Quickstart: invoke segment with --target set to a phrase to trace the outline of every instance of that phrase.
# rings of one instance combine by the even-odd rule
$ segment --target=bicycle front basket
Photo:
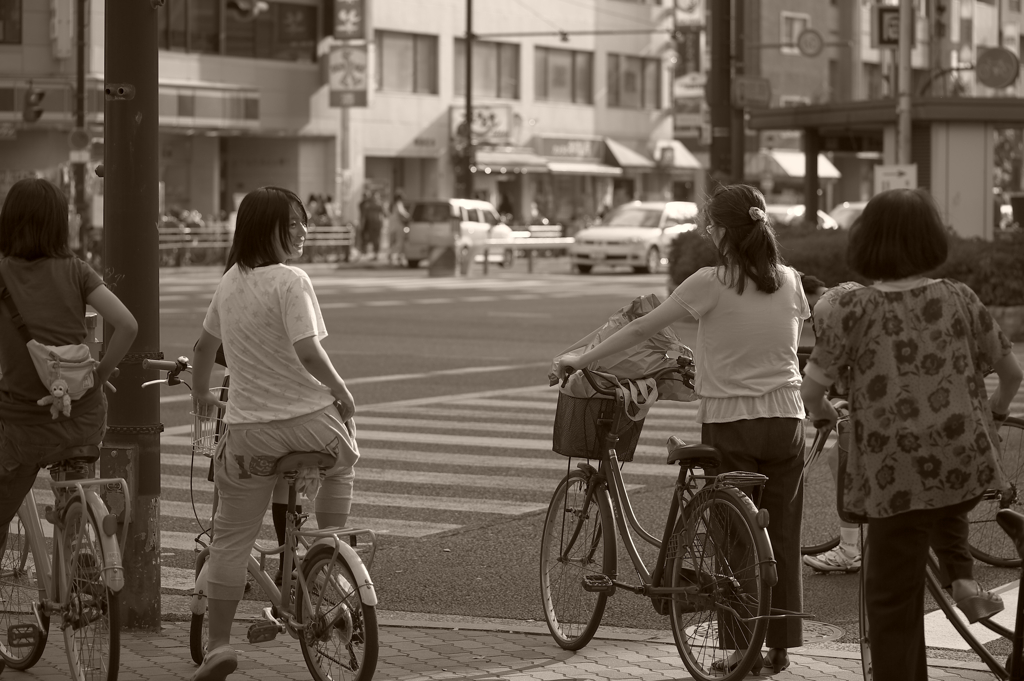
[[[194,455],[200,455],[213,459],[221,435],[224,431],[223,412],[215,406],[193,402],[192,442]]]
[[[610,397],[599,396],[587,397],[576,397],[559,392],[553,430],[553,451],[563,456],[593,459],[600,459],[605,435],[610,427],[619,438],[616,448],[617,459],[621,462],[632,461],[643,426],[643,420],[633,421],[626,416],[618,406],[618,402]]]

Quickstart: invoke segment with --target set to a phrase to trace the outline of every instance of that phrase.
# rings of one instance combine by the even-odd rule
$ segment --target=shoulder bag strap
[[[3,303],[11,317],[12,321],[26,345],[32,338],[28,331],[23,319],[3,278],[2,273],[0,273],[0,299]]]

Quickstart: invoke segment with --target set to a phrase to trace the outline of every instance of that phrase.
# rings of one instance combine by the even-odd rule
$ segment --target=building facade
[[[196,210],[209,217],[233,211],[242,194],[269,183],[295,189],[302,196],[331,196],[349,221],[357,218],[357,203],[365,190],[378,190],[386,203],[399,188],[412,200],[449,197],[454,190],[453,137],[465,117],[465,0],[370,0],[369,81],[368,106],[343,110],[331,106],[324,49],[332,32],[333,0],[268,0],[254,18],[239,15],[236,0],[166,0],[159,11],[160,171],[164,211]],[[565,224],[595,216],[604,206],[635,198],[693,198],[701,188],[700,164],[673,137],[670,96],[671,14],[666,3],[623,0],[525,0],[515,3],[476,2],[474,14],[473,68],[474,136],[477,152],[474,176],[477,195],[504,206],[520,224],[542,217]],[[41,173],[66,181],[74,106],[74,0],[0,0],[0,192],[25,173]],[[87,0],[86,117],[94,164],[102,159],[104,10],[102,0]],[[28,88],[45,92],[42,117],[31,123],[22,116]],[[102,185],[89,174],[94,206],[101,206]],[[101,219],[103,210],[93,207],[93,220]]]

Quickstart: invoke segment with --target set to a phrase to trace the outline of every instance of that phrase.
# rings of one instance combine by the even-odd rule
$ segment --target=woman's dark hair
[[[237,264],[242,271],[279,261],[274,245],[275,240],[287,253],[290,247],[289,228],[292,205],[296,205],[301,213],[303,222],[308,222],[308,215],[299,197],[293,191],[273,186],[268,186],[251,191],[243,199],[239,206],[235,231],[226,266],[225,272]]]
[[[938,267],[944,263],[948,254],[948,236],[934,201],[928,193],[921,189],[895,189],[876,194],[866,205],[863,212],[851,228],[846,256],[848,266],[863,277],[874,280],[896,280],[922,274]]]
[[[717,247],[719,264],[726,268],[726,284],[735,288],[738,294],[743,294],[747,278],[751,279],[758,290],[768,294],[773,293],[781,287],[782,277],[779,267],[783,264],[779,251],[776,236],[766,212],[766,203],[760,191],[749,185],[738,184],[719,186],[705,202],[703,220],[707,227],[713,225],[724,229],[724,235]],[[752,216],[752,207],[760,211],[759,217]]]
[[[49,180],[35,178],[28,178],[16,182],[10,189],[0,212],[0,252],[5,256],[17,257],[27,260],[35,260],[48,257],[59,258],[74,257],[69,245],[68,201],[62,191]]]
[[[812,275],[801,273],[801,282],[803,291],[805,296],[815,294],[820,288],[827,288],[824,282],[817,277]]]

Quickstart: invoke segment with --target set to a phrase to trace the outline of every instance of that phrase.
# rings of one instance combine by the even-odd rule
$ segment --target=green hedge
[[[1018,234],[1012,237],[990,242],[977,239],[964,239],[951,236],[948,260],[931,275],[953,279],[967,283],[986,305],[999,306],[1024,305],[1024,236]],[[845,253],[848,231],[842,230],[794,233],[780,232],[779,237],[780,249],[785,262],[800,271],[815,275],[831,286],[845,281],[856,280],[866,284],[864,279],[854,274],[846,265]],[[670,277],[673,287],[702,267],[715,265],[716,254],[712,243],[697,234],[691,232],[682,234],[674,241],[669,257]]]

